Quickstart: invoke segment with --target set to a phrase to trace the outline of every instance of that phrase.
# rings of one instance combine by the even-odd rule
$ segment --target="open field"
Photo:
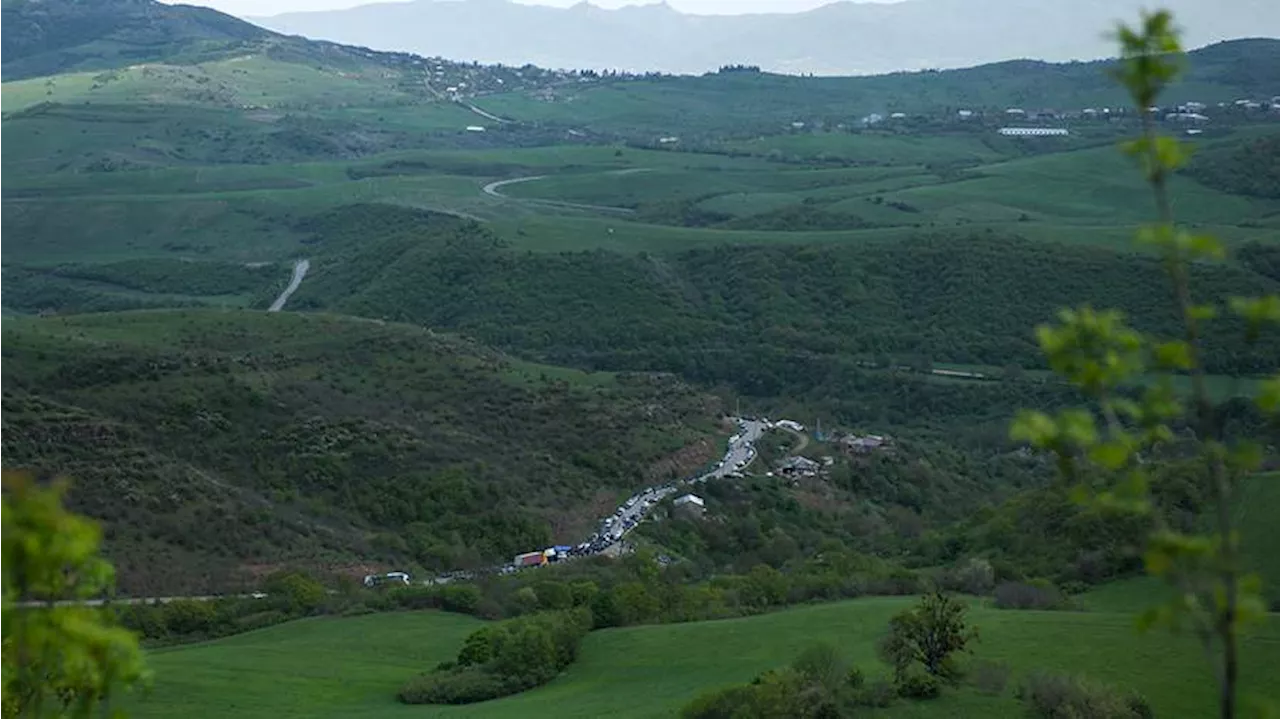
[[[411,675],[451,656],[477,621],[465,617],[428,613],[381,614],[348,619],[307,620],[220,641],[153,653],[150,661],[157,677],[153,696],[136,704],[135,717],[354,717],[505,717],[520,718],[669,717],[691,698],[710,688],[746,681],[760,671],[785,664],[808,645],[821,640],[835,642],[865,671],[879,672],[873,648],[889,617],[911,601],[903,598],[880,598],[805,607],[752,618],[605,630],[588,635],[579,661],[549,685],[514,697],[466,707],[404,707],[394,702],[394,691]],[[1159,633],[1137,635],[1131,613],[1021,612],[976,608],[971,616],[983,635],[975,653],[979,658],[1007,662],[1019,673],[1039,669],[1081,672],[1145,693],[1159,717],[1203,717],[1214,700],[1206,663],[1192,640]],[[1015,715],[1019,708],[1010,693],[993,698],[962,688],[933,703],[903,703],[875,715],[890,717],[983,717]],[[1245,690],[1274,698],[1280,691],[1280,677],[1266,668],[1280,660],[1280,620],[1274,615],[1250,634],[1244,645]]]

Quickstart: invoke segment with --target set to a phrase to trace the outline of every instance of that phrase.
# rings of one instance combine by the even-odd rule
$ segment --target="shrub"
[[[288,621],[291,617],[283,611],[277,610],[268,610],[247,615],[234,620],[235,630],[239,632],[246,632],[264,628]]]
[[[897,682],[895,688],[898,695],[905,698],[916,699],[930,699],[937,698],[941,692],[940,684],[936,677],[930,674],[916,671],[908,673]]]
[[[1041,719],[1148,719],[1154,715],[1144,697],[1132,692],[1125,692],[1083,677],[1051,674],[1037,674],[1030,677],[1020,691],[1019,696],[1031,716]]]
[[[467,637],[454,662],[439,663],[433,672],[415,677],[403,686],[397,696],[401,702],[413,704],[425,703],[458,704],[482,701],[518,692],[548,682],[575,659],[581,640],[590,628],[591,618],[589,610],[582,608],[571,611],[529,615],[479,629]]]
[[[836,647],[828,643],[818,643],[804,650],[793,662],[792,668],[809,680],[819,684],[831,691],[835,690],[850,677],[848,663]]]
[[[989,695],[1000,695],[1005,691],[1010,675],[1010,669],[1008,665],[998,662],[983,661],[975,664],[971,673],[972,682],[979,692]]]
[[[412,679],[403,686],[397,696],[398,700],[407,704],[466,704],[501,697],[529,688],[518,679],[502,676],[476,668],[454,669],[420,675]]]
[[[1066,608],[1067,604],[1061,591],[1047,581],[1041,580],[1033,580],[1029,582],[1006,582],[999,585],[994,592],[994,602],[996,607],[1002,609],[1030,609],[1049,610]]]
[[[866,678],[863,672],[857,667],[853,667],[849,670],[846,681],[850,689],[857,690],[861,689],[865,686]]]
[[[897,697],[898,693],[893,683],[886,679],[877,679],[863,686],[854,696],[854,703],[862,706],[883,708],[891,705]]]

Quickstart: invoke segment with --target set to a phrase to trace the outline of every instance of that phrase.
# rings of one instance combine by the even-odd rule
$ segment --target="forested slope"
[[[224,590],[282,562],[334,566],[373,561],[448,569],[506,558],[517,551],[583,537],[595,514],[590,504],[653,481],[652,467],[689,444],[714,453],[702,440],[713,433],[716,403],[667,377],[588,375],[517,363],[479,346],[415,327],[333,316],[207,311],[164,311],[6,321],[4,332],[4,465],[72,476],[74,506],[106,522],[109,552],[120,568],[125,592]]]
[[[311,278],[295,296],[296,305],[457,329],[489,343],[552,362],[597,369],[676,371],[693,380],[731,384],[747,394],[766,396],[820,393],[857,403],[851,365],[944,362],[1035,368],[1041,363],[1032,328],[1053,318],[1060,307],[1086,303],[1125,310],[1139,328],[1173,334],[1177,329],[1166,303],[1167,285],[1157,260],[1145,255],[1099,248],[1052,245],[989,233],[821,246],[729,246],[664,255],[626,255],[603,252],[536,254],[507,251],[481,226],[461,220],[388,207],[362,206],[331,213],[314,225],[318,255]],[[1247,374],[1273,369],[1280,345],[1244,346],[1243,328],[1228,321],[1207,340],[1212,371]],[[1275,291],[1276,282],[1242,265],[1198,266],[1194,283],[1205,299]]]

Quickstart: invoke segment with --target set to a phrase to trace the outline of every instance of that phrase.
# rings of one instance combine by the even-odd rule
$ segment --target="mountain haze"
[[[252,19],[263,26],[281,32],[371,47],[485,62],[550,67],[698,73],[731,63],[756,64],[767,70],[790,73],[865,74],[910,69],[959,67],[1020,57],[1059,61],[1102,57],[1112,53],[1112,41],[1101,31],[1146,6],[1139,0],[1083,0],[1068,3],[1039,0],[909,0],[893,4],[837,2],[804,13],[707,16],[684,14],[664,3],[607,10],[583,2],[566,9],[516,3],[509,0],[418,0],[405,3],[379,3],[339,11],[294,13]],[[1214,4],[1197,0],[1171,0],[1165,3],[1186,30],[1187,45],[1197,46],[1232,38],[1280,35],[1280,4],[1264,0],[1226,0]]]

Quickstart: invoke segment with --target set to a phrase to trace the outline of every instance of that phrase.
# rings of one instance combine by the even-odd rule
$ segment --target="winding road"
[[[270,306],[267,311],[270,312],[278,312],[283,309],[286,303],[293,293],[297,290],[308,271],[310,266],[310,261],[307,259],[301,259],[296,262],[293,268],[293,273],[289,284]]]
[[[625,214],[635,214],[635,210],[630,208],[587,204],[553,200],[511,197],[498,191],[502,187],[514,184],[539,180],[548,177],[547,175],[533,175],[490,182],[481,188],[484,193],[493,197],[532,204],[573,209],[578,209]],[[610,174],[627,174],[643,171],[648,168],[631,168]]]

